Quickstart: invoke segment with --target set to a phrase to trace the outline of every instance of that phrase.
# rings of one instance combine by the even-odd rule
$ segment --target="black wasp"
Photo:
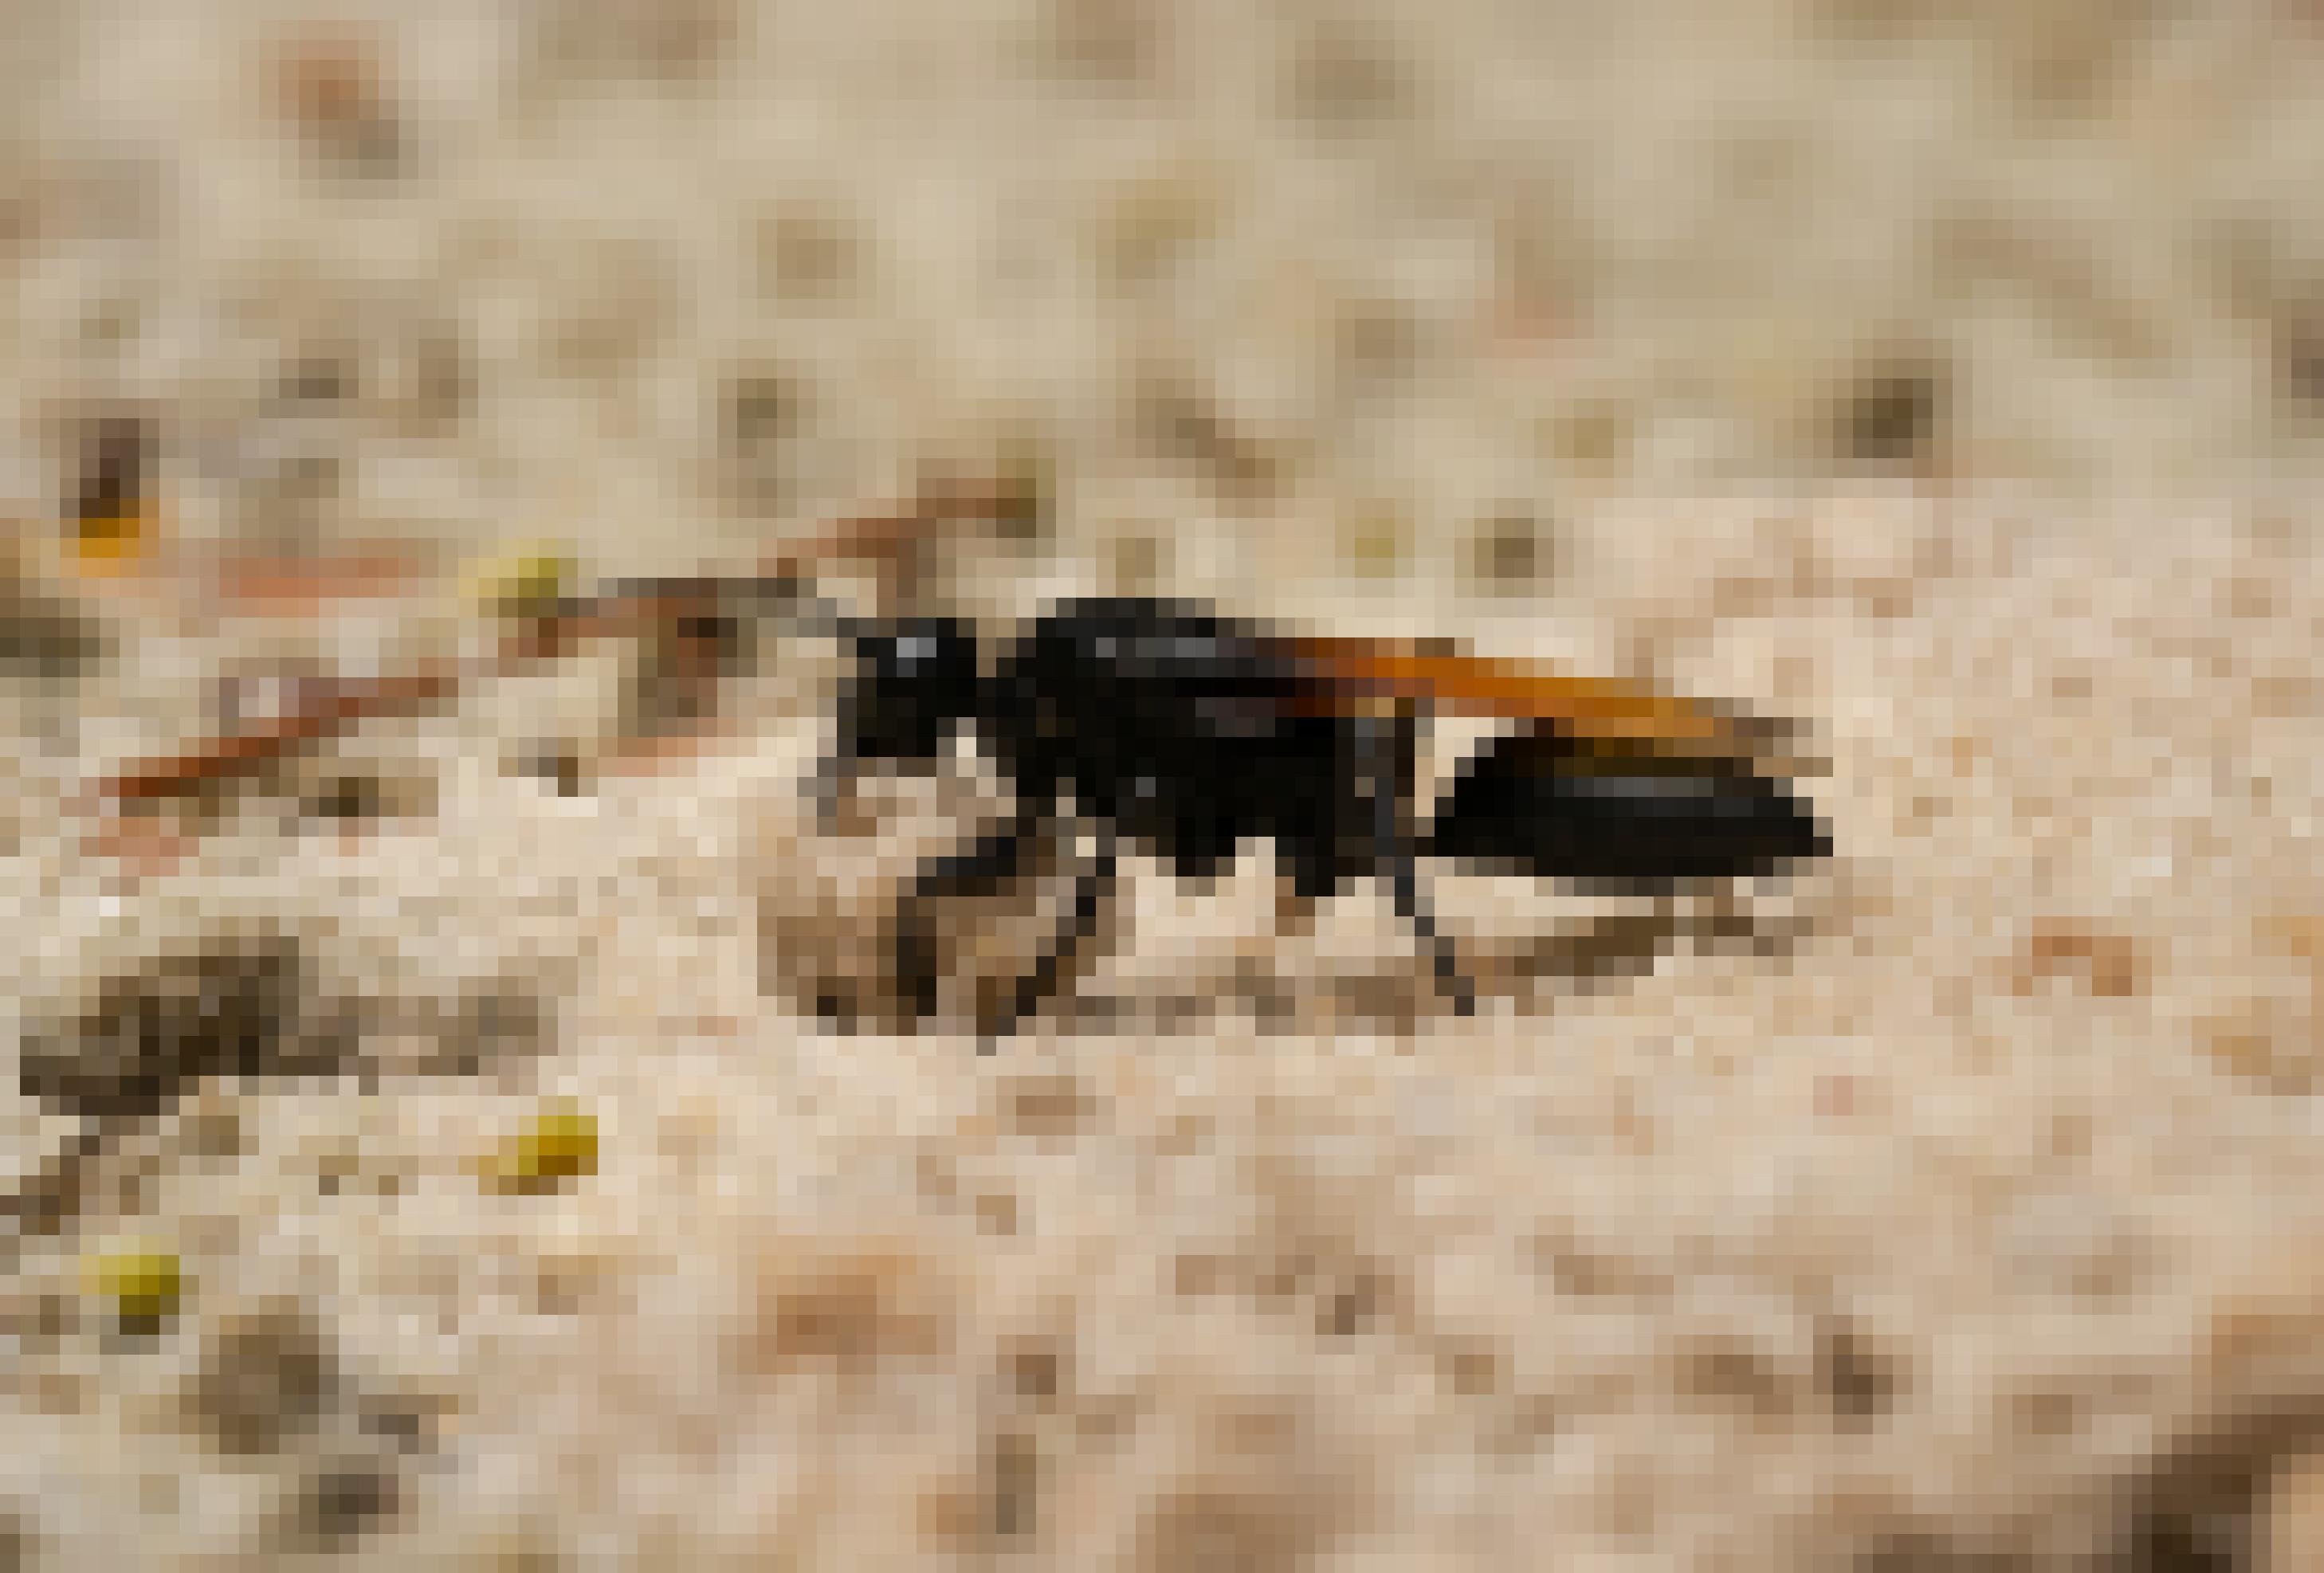
[[[1076,876],[1072,912],[997,1018],[982,1023],[988,1046],[1055,995],[1076,954],[1093,938],[1126,844],[1155,856],[1182,878],[1209,878],[1259,838],[1271,840],[1301,900],[1318,900],[1365,877],[1387,879],[1399,915],[1432,952],[1439,985],[1465,1014],[1475,996],[1422,897],[1417,868],[1426,859],[1480,870],[1655,888],[1767,874],[1831,850],[1812,807],[1756,762],[1752,726],[1712,708],[1615,683],[1379,641],[1305,638],[1224,618],[1198,604],[1148,599],[1084,599],[1062,605],[987,657],[965,623],[920,617],[850,626],[857,669],[842,703],[836,753],[817,772],[822,802],[877,762],[935,762],[964,731],[1013,791],[1014,809],[965,848],[932,859],[917,872],[899,906],[894,977],[915,1019],[935,1013],[938,968],[930,903],[992,891],[1021,877],[1044,833],[1065,827],[1093,831],[1094,854]],[[1416,743],[1423,720],[1452,713],[1517,723],[1462,767],[1425,831],[1416,823]]]

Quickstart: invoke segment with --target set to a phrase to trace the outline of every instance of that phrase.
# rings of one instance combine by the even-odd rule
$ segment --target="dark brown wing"
[[[1581,743],[1688,757],[1749,758],[1760,753],[1776,729],[1720,706],[1661,694],[1624,681],[1548,671],[1536,664],[1470,655],[1426,652],[1396,641],[1333,638],[1301,638],[1283,642],[1314,683],[1314,707],[1333,713],[1371,704],[1409,704],[1434,713],[1542,723]]]

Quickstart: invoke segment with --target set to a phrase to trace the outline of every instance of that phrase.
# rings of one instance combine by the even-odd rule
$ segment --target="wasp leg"
[[[1097,929],[1103,905],[1117,886],[1118,856],[1111,829],[1100,829],[1100,842],[1094,865],[1075,877],[1074,914],[1032,970],[1018,984],[1009,1010],[981,1035],[979,1053],[992,1053],[999,1038],[1012,1035],[1019,1023],[1056,994],[1067,968]]]
[[[1433,916],[1419,897],[1416,852],[1408,838],[1402,838],[1401,843],[1389,851],[1392,889],[1397,911],[1432,953],[1435,979],[1440,990],[1452,1001],[1456,1014],[1464,1016],[1475,1015],[1476,998],[1473,985],[1462,971],[1452,942],[1436,928]]]
[[[1476,1009],[1475,988],[1461,971],[1453,947],[1439,929],[1420,895],[1417,865],[1419,844],[1406,819],[1405,807],[1415,771],[1415,729],[1407,719],[1389,722],[1370,720],[1360,723],[1360,734],[1367,743],[1369,793],[1373,812],[1373,836],[1376,857],[1388,872],[1395,910],[1430,951],[1437,986],[1461,1016],[1472,1016]]]
[[[1277,934],[1287,937],[1303,937],[1310,932],[1315,920],[1317,903],[1293,878],[1281,878],[1277,881],[1275,896],[1275,924]]]
[[[945,855],[924,866],[899,904],[894,953],[896,987],[916,1021],[936,1013],[937,980],[936,949],[927,904],[947,897],[991,893],[1023,873],[1028,853],[1048,815],[1037,806],[1020,807],[1001,828],[982,834],[966,851]]]
[[[805,796],[813,808],[816,825],[826,832],[837,827],[842,790],[852,784],[857,773],[856,761],[847,753],[835,751],[821,759],[808,777],[805,787]]]

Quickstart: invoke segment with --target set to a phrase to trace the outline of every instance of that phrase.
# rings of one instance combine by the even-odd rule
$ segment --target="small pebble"
[[[533,616],[545,612],[569,591],[576,572],[573,557],[556,547],[533,543],[498,555],[475,566],[467,577],[464,591],[470,604],[489,614],[508,617]]]
[[[483,1160],[483,1176],[490,1187],[506,1191],[523,1192],[552,1188],[559,1182],[595,1173],[599,1137],[595,1117],[566,1103],[541,1111],[517,1135]]]
[[[184,1280],[180,1259],[175,1253],[141,1246],[126,1246],[92,1254],[84,1263],[84,1276],[88,1292],[107,1302],[124,1322],[152,1322],[175,1311],[182,1296]]]

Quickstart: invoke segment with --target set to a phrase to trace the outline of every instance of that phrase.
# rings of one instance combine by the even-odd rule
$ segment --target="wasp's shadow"
[[[1729,956],[1785,962],[1823,926],[1815,904],[1771,879],[1766,889],[1721,888],[1652,889],[1634,884],[1599,882],[1563,893],[1564,919],[1545,932],[1527,933],[1490,920],[1462,923],[1454,940],[1481,1009],[1527,1017],[1550,1014],[1575,996],[1619,989],[1682,956]],[[1342,1032],[1406,1035],[1458,1019],[1454,1001],[1440,989],[1425,950],[1352,958],[1319,969],[1299,967],[1276,947],[1276,954],[1246,953],[1221,978],[1213,973],[1195,987],[1101,988],[1056,998],[1048,1016],[1054,1024],[1080,1032],[1185,1034],[1248,1024],[1264,1035]]]

